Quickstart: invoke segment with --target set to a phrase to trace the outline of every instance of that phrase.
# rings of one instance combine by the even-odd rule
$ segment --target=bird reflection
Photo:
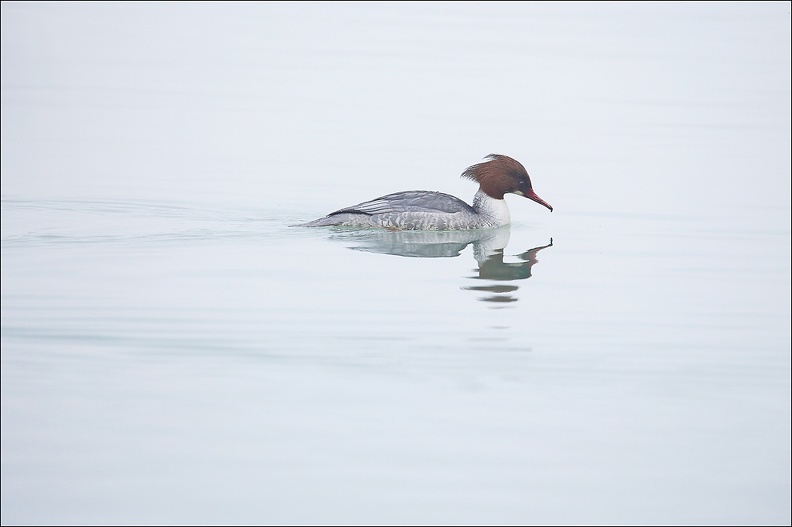
[[[488,293],[479,300],[501,304],[514,302],[518,299],[513,293],[518,289],[518,285],[502,283],[526,279],[532,277],[532,267],[538,262],[537,255],[539,251],[553,246],[552,237],[548,244],[529,249],[515,256],[520,261],[512,262],[504,262],[504,250],[510,239],[510,226],[494,229],[487,229],[456,231],[401,231],[375,230],[336,232],[333,238],[356,242],[350,249],[406,257],[430,258],[453,257],[459,256],[467,246],[472,244],[474,257],[478,265],[470,279],[494,282],[461,287],[461,289]]]

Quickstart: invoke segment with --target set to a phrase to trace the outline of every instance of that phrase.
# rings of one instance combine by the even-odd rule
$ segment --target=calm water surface
[[[2,3],[2,524],[15,524],[790,524],[790,20],[788,3],[672,5],[654,4],[43,4]],[[512,226],[462,234],[290,228],[343,206],[402,189],[440,190],[470,200],[476,188],[456,176],[491,151],[510,155],[525,163],[538,193],[556,208],[553,212],[511,195]]]

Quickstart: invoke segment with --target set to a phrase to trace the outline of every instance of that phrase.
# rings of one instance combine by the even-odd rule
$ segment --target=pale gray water
[[[358,4],[39,4],[2,2],[2,524],[307,524],[790,524],[790,3],[707,4]],[[509,154],[526,165],[538,193],[556,208],[553,213],[525,199],[509,195],[513,226],[476,234],[372,232],[288,227],[347,205],[401,189],[441,190],[470,201],[476,188],[456,176],[490,152]]]

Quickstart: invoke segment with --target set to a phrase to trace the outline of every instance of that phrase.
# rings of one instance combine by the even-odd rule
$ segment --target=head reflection
[[[477,258],[478,264],[477,275],[469,277],[476,280],[487,280],[497,282],[523,280],[532,277],[532,266],[538,262],[537,256],[538,252],[552,246],[553,242],[551,237],[549,244],[532,248],[515,256],[520,261],[512,262],[504,262],[504,253],[503,248],[495,249],[481,259]],[[519,300],[512,293],[518,289],[518,285],[509,285],[501,283],[494,283],[464,287],[466,290],[486,292],[490,294],[480,299],[484,301],[499,303],[509,303]]]
[[[461,289],[488,293],[479,300],[501,304],[514,302],[519,299],[512,294],[518,289],[517,285],[503,283],[531,278],[533,265],[537,263],[537,253],[553,245],[552,238],[548,244],[529,249],[515,256],[516,262],[504,262],[504,250],[510,239],[510,226],[505,226],[500,228],[456,231],[398,231],[376,230],[338,232],[332,237],[357,243],[350,249],[407,257],[430,258],[457,257],[467,246],[472,244],[474,258],[478,265],[470,279],[493,282],[461,287]]]

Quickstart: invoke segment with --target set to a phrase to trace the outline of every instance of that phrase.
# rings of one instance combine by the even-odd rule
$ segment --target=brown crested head
[[[553,207],[537,196],[533,190],[530,178],[525,168],[521,163],[510,157],[498,154],[491,154],[485,157],[488,161],[470,166],[460,176],[478,182],[482,191],[494,199],[503,199],[506,193],[512,193],[526,197],[546,207],[552,212]]]

